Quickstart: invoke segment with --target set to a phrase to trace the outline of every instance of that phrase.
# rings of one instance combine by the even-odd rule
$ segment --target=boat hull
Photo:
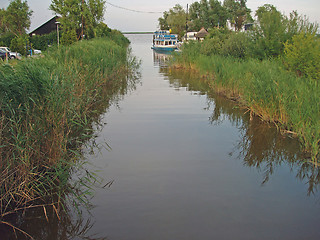
[[[177,49],[177,46],[159,46],[153,45],[151,48],[157,51],[160,51],[169,52],[173,51]]]

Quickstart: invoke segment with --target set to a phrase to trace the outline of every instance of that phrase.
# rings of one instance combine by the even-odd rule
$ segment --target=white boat
[[[178,47],[178,35],[176,34],[171,34],[170,31],[166,30],[160,30],[153,33],[153,42],[152,49],[159,51],[173,51],[177,49]]]

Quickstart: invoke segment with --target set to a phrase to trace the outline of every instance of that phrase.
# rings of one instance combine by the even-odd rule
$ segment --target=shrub
[[[2,34],[0,38],[0,45],[2,46],[6,46],[6,47],[10,46],[11,42],[11,40],[16,36],[12,33],[4,33],[6,34]]]
[[[43,51],[47,49],[50,45],[54,45],[57,44],[57,35],[56,31],[55,31],[48,34],[42,35],[40,36],[38,35],[30,37],[30,43],[31,43],[33,48],[35,49],[39,49]]]
[[[21,36],[17,36],[19,37],[16,37],[11,40],[10,47],[12,51],[18,52],[22,54],[22,55],[26,55],[26,45],[28,45],[28,41],[29,42],[27,37],[25,36],[26,37]]]
[[[62,34],[61,41],[62,44],[65,45],[69,45],[77,41],[77,35],[75,31],[76,30],[64,30]]]
[[[285,66],[291,71],[296,72],[300,76],[305,76],[314,79],[320,79],[320,41],[316,38],[314,34],[307,33],[301,32],[300,34],[296,35],[292,38],[292,42],[287,42],[285,45],[285,50],[284,62]]]
[[[238,58],[245,58],[248,56],[250,40],[247,34],[245,33],[232,33],[229,38],[225,40],[224,44],[222,45],[221,54],[221,55],[228,56],[232,56]]]

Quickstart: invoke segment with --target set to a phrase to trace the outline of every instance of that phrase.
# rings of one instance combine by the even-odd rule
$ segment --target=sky
[[[168,10],[178,3],[179,4],[186,8],[187,4],[192,4],[195,0],[106,0],[106,11],[104,17],[104,21],[110,28],[119,30],[124,32],[139,31],[155,31],[158,26],[158,18],[161,17],[163,12]],[[299,14],[308,16],[311,22],[316,22],[320,24],[320,0],[247,0],[247,7],[251,9],[253,14],[257,8],[267,3],[274,5],[278,10],[287,15],[293,10],[297,10]],[[29,30],[30,32],[47,21],[54,16],[53,12],[49,10],[49,5],[51,4],[51,0],[27,0],[29,7],[33,10],[33,14],[31,18],[31,26]],[[0,8],[7,8],[11,0],[0,0]],[[108,3],[132,10],[141,11],[141,12],[135,12],[115,7],[109,4]],[[155,13],[140,13],[142,12],[153,12]]]

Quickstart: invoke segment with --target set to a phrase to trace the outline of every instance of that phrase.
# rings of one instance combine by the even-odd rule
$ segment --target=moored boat
[[[177,49],[178,47],[178,38],[177,34],[171,34],[171,32],[167,30],[160,30],[153,33],[153,42],[152,49],[159,51],[173,51]]]

